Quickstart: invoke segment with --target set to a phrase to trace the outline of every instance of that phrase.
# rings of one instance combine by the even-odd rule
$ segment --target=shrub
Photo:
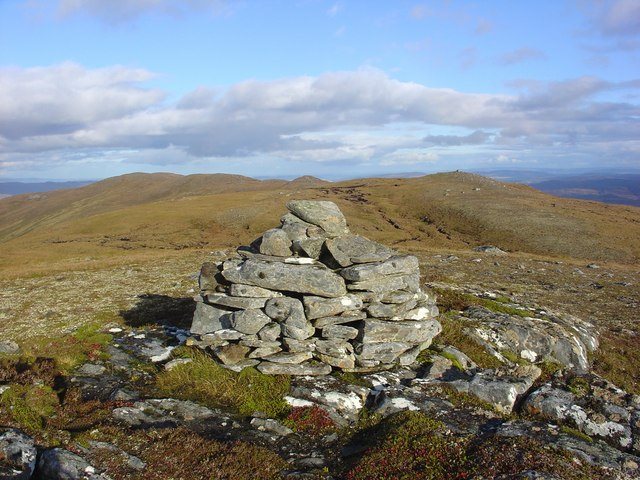
[[[336,430],[337,426],[324,409],[314,405],[310,407],[294,407],[291,412],[284,421],[285,425],[297,432],[302,432],[314,436],[319,436],[330,432]]]
[[[42,429],[45,425],[46,419],[54,414],[58,405],[58,400],[57,396],[51,387],[39,385],[26,385],[12,384],[9,389],[0,395],[0,411],[19,426],[29,432],[36,432]]]

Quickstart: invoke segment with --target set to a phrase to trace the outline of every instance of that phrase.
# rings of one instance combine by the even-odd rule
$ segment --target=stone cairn
[[[287,203],[288,212],[281,219],[281,226],[267,231],[249,247],[239,247],[239,257],[216,263],[204,263],[199,276],[200,292],[192,325],[190,343],[211,350],[224,365],[236,371],[253,365],[266,374],[327,375],[335,368],[353,372],[366,372],[386,369],[396,364],[410,365],[442,329],[436,318],[438,312],[433,295],[421,291],[419,265],[416,257],[399,253],[385,246],[349,232],[345,218],[334,202],[298,200]]]

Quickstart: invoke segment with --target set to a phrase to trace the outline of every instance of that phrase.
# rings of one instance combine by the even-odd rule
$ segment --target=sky
[[[234,173],[257,177],[291,178],[307,174],[332,179],[402,173],[459,170],[534,169],[623,171],[640,170],[640,0],[439,1],[325,0],[0,0],[0,180],[21,179],[86,180],[135,172]]]

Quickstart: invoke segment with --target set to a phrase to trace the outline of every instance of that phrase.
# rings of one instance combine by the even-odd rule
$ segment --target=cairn
[[[239,247],[239,257],[216,263],[204,263],[199,276],[200,292],[191,329],[192,343],[211,350],[222,363],[236,371],[253,365],[264,374],[326,375],[334,368],[354,372],[367,372],[385,369],[397,364],[410,365],[441,330],[433,296],[421,290],[418,258],[410,255],[403,255],[385,246],[350,232],[345,217],[333,202],[297,200],[287,203],[288,212],[281,219],[281,226],[267,231],[249,247]]]

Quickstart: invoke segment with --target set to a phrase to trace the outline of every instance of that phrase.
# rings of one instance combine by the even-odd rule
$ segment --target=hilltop
[[[465,249],[484,244],[493,244],[504,250],[559,257],[633,263],[640,257],[640,209],[553,197],[526,186],[495,181],[478,175],[456,172],[401,179],[385,178],[363,179],[332,183],[306,176],[289,182],[282,180],[260,180],[234,175],[131,174],[107,179],[81,188],[15,196],[0,200],[0,269],[8,271],[18,267],[20,271],[58,268],[65,269],[70,262],[79,267],[111,262],[115,259],[164,256],[171,250],[229,248],[238,241],[248,243],[268,226],[277,224],[284,203],[293,198],[326,199],[335,201],[351,220],[354,231],[408,250],[422,251],[434,248]]]

